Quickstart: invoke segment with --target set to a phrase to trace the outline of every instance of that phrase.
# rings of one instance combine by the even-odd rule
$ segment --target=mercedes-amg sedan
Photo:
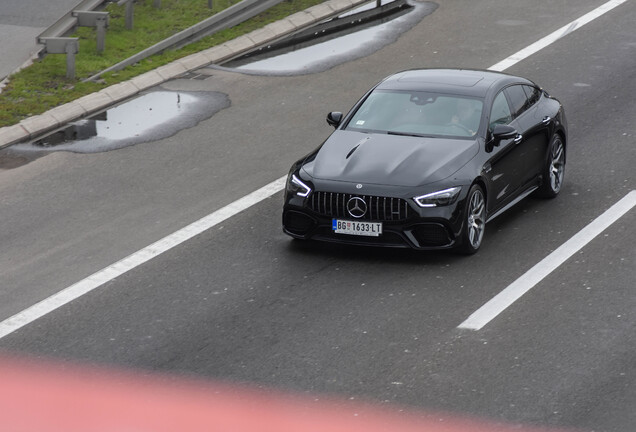
[[[292,166],[287,181],[283,213],[283,232],[299,239],[312,239],[353,244],[431,249],[455,249],[468,254],[476,252],[482,244],[486,223],[532,193],[549,198],[556,197],[563,185],[568,138],[566,117],[561,103],[534,83],[524,78],[489,71],[442,69],[407,70],[387,77],[365,94],[346,115],[335,111],[327,115],[327,122],[337,129],[322,145]]]

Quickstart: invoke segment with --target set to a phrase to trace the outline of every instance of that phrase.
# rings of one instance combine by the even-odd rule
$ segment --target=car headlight
[[[414,198],[415,202],[421,207],[433,207],[449,205],[454,203],[459,195],[460,190],[461,192],[461,187],[454,187],[451,188],[435,192],[420,196]]]
[[[306,184],[302,181],[293,173],[289,178],[287,184],[287,191],[288,191],[302,197],[307,197],[311,193],[312,189]]]

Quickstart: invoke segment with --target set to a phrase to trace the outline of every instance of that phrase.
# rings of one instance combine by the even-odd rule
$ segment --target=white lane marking
[[[104,284],[156,256],[180,244],[198,234],[281,190],[284,186],[285,176],[244,197],[200,220],[96,273],[0,323],[0,339],[20,328]],[[574,21],[532,45],[530,51],[522,50],[488,69],[502,71],[585,24],[628,0],[611,0],[593,11]],[[259,193],[264,193],[261,199],[256,198]],[[555,33],[559,36],[554,38]]]
[[[458,328],[462,329],[479,330],[487,324],[567,260],[630,210],[636,205],[636,189],[632,191],[572,237],[566,242],[542,260],[466,319]]]
[[[232,217],[271,196],[283,189],[286,179],[286,175],[216,211],[113,264],[99,271],[69,287],[49,297],[0,323],[0,339],[24,326],[125,273],[222,222]]]
[[[590,12],[575,20],[536,42],[521,50],[487,69],[497,71],[503,71],[560,39],[618,6],[629,0],[611,0]]]

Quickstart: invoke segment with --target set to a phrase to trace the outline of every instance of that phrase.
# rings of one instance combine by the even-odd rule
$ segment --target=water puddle
[[[230,106],[230,101],[227,95],[216,92],[178,92],[161,90],[146,93],[89,118],[69,123],[66,127],[33,142],[16,144],[0,152],[0,169],[13,169],[53,152],[62,151],[78,153],[96,153],[114,150],[146,142],[154,141],[172,136],[181,130],[195,126],[200,122],[211,117],[221,110]]]
[[[437,7],[436,3],[407,0],[396,0],[376,8],[376,1],[367,4],[351,12],[320,24],[280,42],[256,50],[223,65],[224,68],[233,68],[245,73],[275,75],[294,75],[321,72],[348,61],[366,56],[396,41],[400,36],[418,23],[426,16],[431,14]]]

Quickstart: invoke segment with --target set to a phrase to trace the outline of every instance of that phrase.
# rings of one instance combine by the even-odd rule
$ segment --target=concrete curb
[[[42,114],[30,117],[15,125],[0,128],[0,149],[20,142],[29,140],[61,127],[65,124],[96,113],[135,95],[142,91],[179,76],[189,71],[214,63],[219,63],[242,54],[262,44],[271,42],[324,20],[331,18],[360,5],[369,2],[369,0],[329,0],[304,11],[298,12],[286,18],[222,44],[177,60],[124,82],[119,83],[50,110]]]

